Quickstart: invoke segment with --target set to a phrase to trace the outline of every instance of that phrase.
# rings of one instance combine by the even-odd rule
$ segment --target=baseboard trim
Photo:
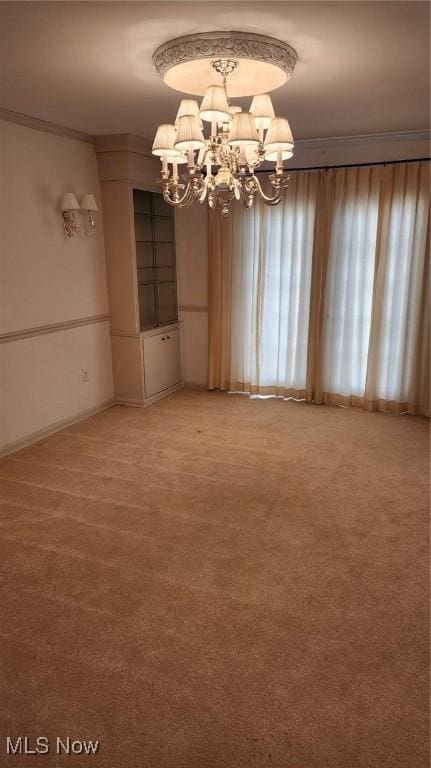
[[[47,427],[33,432],[18,440],[6,444],[0,448],[0,458],[15,452],[31,445],[41,440],[74,424],[84,420],[116,404],[113,397],[98,406],[84,410],[73,416],[53,423]]]
[[[190,381],[185,381],[184,385],[186,389],[198,390],[203,391],[208,391],[208,386],[209,385]]]
[[[143,401],[139,400],[128,399],[122,398],[115,398],[115,404],[117,405],[121,405],[131,407],[143,407]]]

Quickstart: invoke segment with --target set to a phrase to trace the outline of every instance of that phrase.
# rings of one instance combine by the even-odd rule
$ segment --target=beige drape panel
[[[321,184],[322,195],[319,220],[324,229],[323,237],[316,231],[315,245],[314,272],[313,277],[318,286],[318,296],[312,311],[319,312],[320,322],[319,327],[310,339],[310,344],[316,351],[315,371],[309,371],[307,393],[308,399],[318,403],[361,404],[365,386],[366,367],[370,335],[374,266],[376,247],[381,166],[332,169],[324,173]]]
[[[209,270],[208,274],[209,296],[209,314],[208,318],[209,348],[208,376],[210,389],[218,388],[226,390],[230,388],[231,310],[232,304],[231,285],[232,281],[231,268],[232,251],[233,247],[232,240],[232,216],[226,219],[222,218],[219,212],[211,210],[209,214],[208,233]]]
[[[259,205],[253,210],[245,210],[241,205],[235,206],[230,218],[223,221],[218,211],[210,213],[209,243],[209,387],[260,394],[305,397],[305,391],[312,256],[317,194],[318,174],[310,172],[294,175],[289,190],[289,202],[275,208]]]
[[[373,312],[365,394],[365,405],[370,411],[377,408],[430,416],[429,366],[430,362],[429,287],[429,164],[405,164],[384,167],[381,189],[378,238],[375,270]]]
[[[270,208],[258,203],[249,212],[236,205],[230,220],[222,220],[217,212],[211,215],[209,247],[210,265],[210,347],[209,386],[235,391],[292,396],[316,402],[361,405],[371,410],[380,409],[429,415],[429,162],[293,173],[287,197],[281,206]]]

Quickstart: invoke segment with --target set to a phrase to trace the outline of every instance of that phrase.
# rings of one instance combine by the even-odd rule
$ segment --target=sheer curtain
[[[217,211],[210,215],[209,249],[210,257],[210,355],[209,382],[210,388],[216,387],[253,393],[305,397],[309,312],[313,240],[316,206],[318,173],[308,172],[295,175],[290,182],[288,198],[279,206],[272,208],[257,203],[251,211],[238,206],[229,220],[221,220]]]
[[[319,402],[362,405],[370,409],[396,410],[429,415],[429,260],[427,256],[429,216],[429,166],[427,162],[294,173],[284,204],[271,209],[257,202],[251,211],[235,207],[231,221],[223,222],[213,213],[210,235],[210,387],[253,393],[291,396]]]
[[[334,175],[334,199],[325,296],[325,324],[322,342],[322,377],[324,400],[329,401],[333,392],[349,398],[360,398],[364,392],[371,319],[372,295],[378,217],[379,169],[375,167],[364,168],[342,169]]]
[[[380,214],[380,228],[376,259],[376,272],[374,286],[374,306],[365,395],[366,407],[430,415],[429,404],[430,339],[429,316],[429,164],[405,164],[386,167],[383,171]]]

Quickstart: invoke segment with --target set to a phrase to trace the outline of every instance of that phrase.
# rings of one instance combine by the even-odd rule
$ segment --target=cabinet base
[[[170,395],[176,391],[185,387],[184,381],[182,381],[148,398],[143,401],[123,399],[124,398],[115,398],[115,404],[119,405],[123,405],[133,407],[147,407],[153,404],[161,399]]]
[[[182,381],[148,398],[145,398],[144,403],[144,407],[148,407],[159,400],[171,394],[180,389],[184,388],[184,381]]]

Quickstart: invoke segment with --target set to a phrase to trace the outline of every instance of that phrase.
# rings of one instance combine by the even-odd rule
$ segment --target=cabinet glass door
[[[155,282],[138,285],[139,312],[140,318],[140,326],[141,330],[147,330],[155,327],[156,323],[156,307]]]
[[[140,329],[145,330],[176,321],[178,317],[176,279],[175,235],[174,226],[174,213],[172,207],[165,203],[161,194],[137,190],[133,190],[136,249],[136,261],[140,324]]]
[[[177,319],[177,305],[176,282],[157,282],[158,300],[158,314],[159,324],[161,325],[173,322]]]

